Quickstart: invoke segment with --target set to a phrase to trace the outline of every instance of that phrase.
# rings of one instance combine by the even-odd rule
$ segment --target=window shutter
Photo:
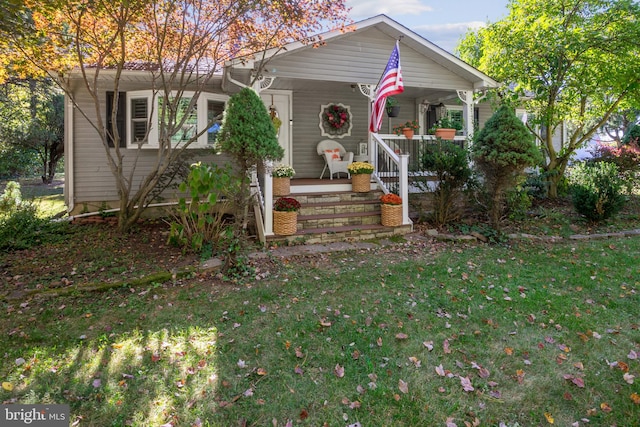
[[[116,114],[116,126],[120,138],[119,145],[120,148],[126,148],[126,129],[125,125],[126,121],[125,117],[126,109],[126,92],[118,92],[118,102]],[[115,99],[114,92],[111,91],[106,93],[106,132],[109,146],[114,148],[114,140],[112,130],[113,129],[112,116],[114,97]]]

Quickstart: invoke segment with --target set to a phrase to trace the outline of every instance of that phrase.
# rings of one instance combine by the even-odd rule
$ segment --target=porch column
[[[264,224],[264,232],[265,236],[273,236],[273,197],[272,178],[270,172],[273,166],[272,162],[268,162],[267,166],[265,170],[263,178],[264,184],[263,194],[264,200],[263,206],[264,208],[263,216]]]
[[[458,98],[462,101],[463,105],[463,117],[465,125],[465,134],[469,142],[473,136],[474,130],[474,113],[473,90],[458,90],[457,92]]]
[[[402,199],[402,221],[403,225],[407,225],[411,223],[409,216],[409,202],[408,179],[408,170],[409,154],[399,154],[399,195]]]

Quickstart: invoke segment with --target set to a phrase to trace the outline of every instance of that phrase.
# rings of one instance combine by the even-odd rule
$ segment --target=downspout
[[[69,96],[65,94],[66,107],[64,111],[65,123],[65,137],[64,141],[65,159],[65,197],[67,204],[67,211],[68,213],[72,212],[75,206],[74,181],[74,133],[73,114],[74,106],[73,102]]]

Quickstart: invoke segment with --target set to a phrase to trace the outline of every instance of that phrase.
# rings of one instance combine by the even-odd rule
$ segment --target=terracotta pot
[[[403,128],[402,131],[404,136],[408,139],[412,139],[414,135],[414,130],[411,128]]]
[[[273,230],[275,234],[280,235],[294,235],[297,231],[297,212],[293,211],[273,211]]]
[[[456,129],[442,128],[438,128],[440,129],[436,129],[435,136],[445,140],[453,140],[455,136],[456,132]]]
[[[273,196],[285,196],[290,194],[290,177],[273,177],[272,180]]]
[[[371,174],[357,174],[351,176],[352,186],[352,192],[358,192],[362,193],[369,192],[371,187]]]

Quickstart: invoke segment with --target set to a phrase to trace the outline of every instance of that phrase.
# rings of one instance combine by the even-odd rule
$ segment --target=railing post
[[[408,174],[409,154],[400,154],[399,157],[400,161],[399,168],[399,195],[402,199],[402,211],[403,225],[411,224],[409,217],[409,203],[408,178]]]
[[[265,236],[270,236],[274,234],[273,231],[273,192],[271,172],[273,166],[273,162],[268,162],[265,168],[264,175],[264,209],[263,213],[264,227],[264,232]]]

